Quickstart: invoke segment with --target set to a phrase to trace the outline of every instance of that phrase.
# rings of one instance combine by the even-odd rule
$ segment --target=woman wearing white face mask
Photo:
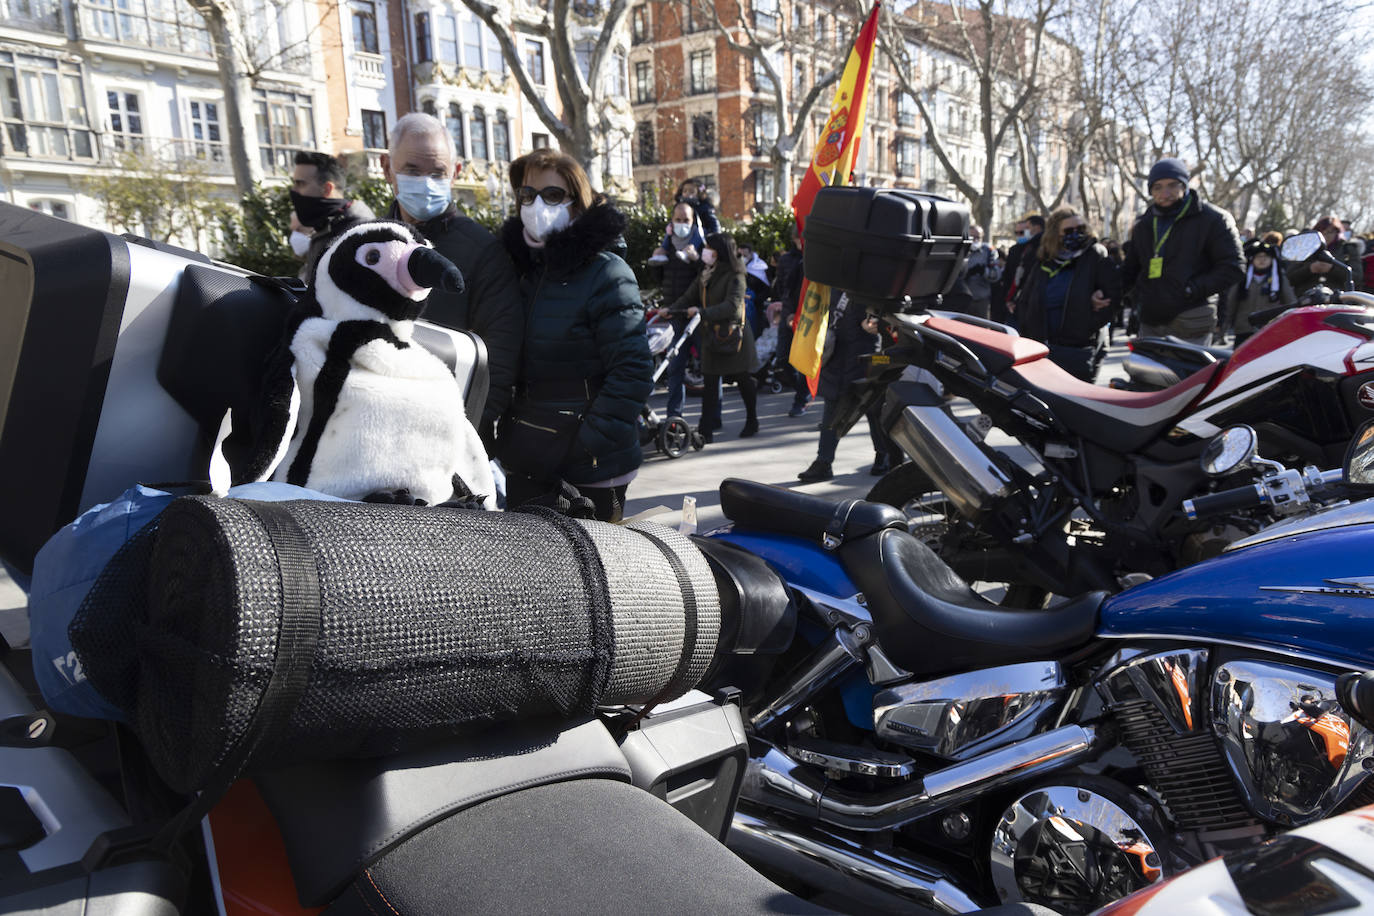
[[[594,503],[597,518],[610,521],[621,518],[626,489],[642,460],[637,421],[651,390],[652,359],[644,332],[644,312],[634,274],[623,260],[625,217],[601,195],[594,195],[585,173],[575,160],[561,152],[545,149],[529,153],[511,164],[510,175],[520,212],[504,224],[501,237],[517,268],[526,314],[524,348],[515,401],[498,429],[496,453],[507,472],[507,508],[531,501],[547,502],[557,493],[560,480],[571,484]]]

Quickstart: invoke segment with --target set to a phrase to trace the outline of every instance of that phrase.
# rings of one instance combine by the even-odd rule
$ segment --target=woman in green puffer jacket
[[[644,312],[634,274],[623,259],[625,218],[602,195],[594,195],[585,172],[574,159],[558,151],[540,149],[512,162],[509,175],[521,213],[504,224],[501,237],[517,268],[527,320],[516,399],[498,431],[497,454],[507,472],[507,508],[532,501],[547,502],[566,480],[592,501],[599,519],[613,522],[621,517],[627,488],[642,461],[637,418],[651,391],[652,360],[644,330]]]

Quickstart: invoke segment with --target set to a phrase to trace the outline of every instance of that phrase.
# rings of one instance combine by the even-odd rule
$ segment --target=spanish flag
[[[875,3],[850,53],[826,123],[816,148],[811,165],[791,203],[799,233],[804,229],[805,220],[820,188],[849,183],[857,159],[865,114],[866,97],[878,25],[879,5]],[[795,332],[789,354],[789,363],[807,376],[812,393],[816,393],[828,318],[830,290],[827,286],[804,281],[799,299]]]

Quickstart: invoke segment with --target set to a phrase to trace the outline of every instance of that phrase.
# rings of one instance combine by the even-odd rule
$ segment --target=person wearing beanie
[[[1278,257],[1278,248],[1282,240],[1278,233],[1270,232],[1260,239],[1247,243],[1244,250],[1247,262],[1245,279],[1232,290],[1229,310],[1229,322],[1235,333],[1234,346],[1239,347],[1258,329],[1252,325],[1250,318],[1253,313],[1280,305],[1291,306],[1296,303],[1296,296]]]
[[[1140,336],[1174,336],[1203,347],[1210,343],[1221,296],[1245,278],[1245,263],[1236,224],[1228,212],[1201,200],[1197,191],[1188,189],[1189,172],[1185,163],[1178,158],[1164,158],[1153,164],[1148,176],[1149,208],[1136,220],[1130,235],[1129,256],[1123,266],[1125,285],[1140,316]]]

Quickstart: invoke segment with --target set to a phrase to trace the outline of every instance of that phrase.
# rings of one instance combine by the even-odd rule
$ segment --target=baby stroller
[[[677,416],[661,418],[650,404],[646,403],[641,412],[641,445],[653,443],[659,451],[669,458],[680,458],[689,448],[700,450],[705,446],[701,434],[689,426],[683,417]],[[700,322],[700,314],[692,316],[682,332],[661,355],[655,354],[656,366],[652,376],[655,387],[673,359],[688,342]]]
[[[778,327],[774,324],[765,329],[756,342],[756,353],[761,367],[754,374],[760,393],[767,392],[777,394],[783,391],[782,371],[786,362],[786,354],[777,353]]]

